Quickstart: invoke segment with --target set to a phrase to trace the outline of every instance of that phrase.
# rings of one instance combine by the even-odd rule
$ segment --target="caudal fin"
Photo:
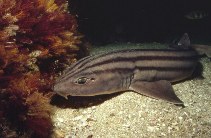
[[[189,45],[201,55],[205,55],[209,58],[211,58],[211,46],[206,45],[194,44]]]

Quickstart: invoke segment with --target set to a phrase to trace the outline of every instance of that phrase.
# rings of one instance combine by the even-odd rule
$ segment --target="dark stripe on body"
[[[134,69],[122,68],[116,68],[104,70],[99,70],[91,72],[91,73],[98,74],[108,72],[114,72],[112,73],[117,72],[124,72],[122,73],[127,72],[132,72],[137,69],[141,71],[150,71],[154,70],[159,71],[169,71],[171,72],[176,71],[180,72],[178,71],[185,71],[183,72],[187,71],[191,71],[189,70],[193,69],[192,65],[191,67],[185,67],[181,68],[177,67],[179,68],[175,67],[138,67]],[[83,73],[84,76],[91,74],[87,72],[88,73]]]
[[[130,50],[118,51],[104,54],[93,56],[95,57],[90,60],[81,64],[82,65],[78,68],[86,68],[86,65],[90,65],[93,63],[97,64],[98,63],[102,63],[110,59],[110,62],[112,62],[112,60],[123,58],[124,58],[127,60],[139,60],[139,58],[151,58],[151,60],[158,58],[162,58],[163,56],[163,60],[165,58],[185,58],[183,59],[190,57],[195,56],[197,55],[195,51],[191,50],[178,50],[166,49],[160,50],[156,49],[152,50],[148,50],[144,49],[142,50],[138,49],[140,50]]]
[[[128,58],[123,58],[125,57],[121,58],[109,59],[103,62],[99,62],[86,67],[85,69],[87,69],[102,65],[107,64],[112,64],[118,62],[134,62],[134,63],[138,61],[141,61],[148,62],[153,60],[153,62],[166,61],[172,62],[177,61],[195,61],[198,57],[198,56],[182,57],[175,57],[159,56],[138,56],[140,57]]]
[[[74,65],[69,68],[68,69],[61,77],[60,80],[63,79],[65,80],[73,76],[78,74],[83,73],[83,75],[86,75],[86,70],[95,68],[96,67],[100,68],[102,66],[106,66],[111,68],[103,68],[100,70],[92,70],[92,73],[97,73],[115,71],[128,71],[126,70],[134,71],[135,69],[144,70],[148,70],[169,71],[187,71],[193,68],[195,62],[198,57],[195,51],[189,50],[184,50],[160,49],[152,50],[140,49],[138,50],[129,50],[117,51],[109,53],[93,56],[88,57],[80,60]],[[166,66],[161,67],[159,66],[159,62],[165,62]],[[178,61],[180,66],[175,66],[177,67],[172,66],[173,62],[177,63]],[[120,65],[124,67],[114,67],[115,63],[122,64]],[[150,66],[146,65],[150,63],[152,64],[155,63],[155,67]],[[134,67],[128,67],[126,66],[132,63],[133,63]],[[140,65],[136,65],[135,62],[139,62],[142,64]]]
[[[148,56],[144,56],[146,57],[154,57],[152,56],[153,54],[155,58],[156,57],[158,57],[160,53],[162,57],[172,57],[171,53],[172,54],[174,54],[174,57],[181,57],[182,54],[182,57],[192,56],[192,55],[196,55],[195,51],[189,50],[183,50],[165,49],[154,49],[150,50],[144,49],[134,49],[130,50],[126,50],[116,51],[108,53],[98,55],[90,56],[87,59],[86,57],[80,60],[74,65],[67,69],[69,70],[64,72],[68,72],[70,69],[71,71],[70,73],[74,71],[76,69],[83,68],[87,67],[84,65],[91,65],[91,63],[95,63],[98,61],[99,63],[103,62],[105,61],[101,59],[103,59],[107,60],[107,58],[113,60],[118,57],[119,58],[123,58],[127,55],[129,55],[132,57],[126,57],[129,58],[136,58],[137,56],[141,57],[142,55],[143,58],[143,54]],[[141,56],[139,55],[141,54]],[[188,55],[189,53],[190,55]],[[96,59],[97,61],[95,61]],[[164,56],[165,55],[167,56]]]
[[[154,64],[154,66],[160,66],[158,67],[157,67],[158,69],[162,67],[159,67],[162,66],[164,68],[170,68],[168,69],[174,68],[179,69],[188,68],[192,68],[196,62],[194,61],[194,57],[192,60],[192,58],[185,60],[173,58],[169,60],[170,59],[162,59],[154,57],[154,59],[151,58],[147,59],[148,58],[143,58],[143,60],[135,60],[134,58],[134,61],[132,59],[128,60],[122,59],[123,60],[119,60],[119,59],[115,61],[115,59],[114,59],[110,61],[98,64],[95,64],[86,68],[84,68],[75,73],[71,75],[72,74],[67,75],[67,77],[70,77],[74,75],[78,74],[82,72],[86,72],[86,69],[88,72],[88,69],[98,68],[102,70],[107,71],[107,69],[116,67],[117,69],[120,66],[124,66],[123,69],[131,68],[134,69],[135,67],[142,68],[147,68],[145,67],[150,65],[148,64]],[[142,64],[140,65],[136,65],[134,62],[139,62]],[[132,65],[130,64],[134,64],[134,68],[127,66],[128,65]],[[114,66],[117,64],[119,66]],[[150,68],[154,68],[156,67],[152,67]],[[94,73],[94,69],[92,72]],[[100,67],[103,66],[102,68]],[[111,62],[112,61],[114,62]]]

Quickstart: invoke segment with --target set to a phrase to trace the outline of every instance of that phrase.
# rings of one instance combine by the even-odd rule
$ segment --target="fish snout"
[[[66,99],[68,99],[67,95],[68,97],[69,94],[65,91],[64,86],[61,86],[64,84],[56,83],[54,85],[53,83],[52,89],[54,92],[63,97]]]

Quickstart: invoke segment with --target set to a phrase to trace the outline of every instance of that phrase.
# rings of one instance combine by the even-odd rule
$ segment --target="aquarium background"
[[[211,63],[209,58],[203,58],[199,61],[203,64],[203,70],[202,75],[204,79],[195,78],[173,85],[175,92],[184,102],[184,107],[172,105],[161,100],[154,99],[129,91],[112,95],[104,95],[92,97],[71,97],[67,100],[61,97],[56,97],[51,103],[57,107],[52,118],[54,125],[54,132],[61,137],[85,137],[89,138],[132,137],[138,137],[142,138],[149,137],[185,137],[206,138],[211,137],[211,107],[210,109],[211,101]],[[113,51],[120,49],[147,48],[157,49],[160,48],[165,48],[176,39],[179,39],[184,33],[188,33],[192,43],[211,44],[210,39],[211,30],[210,10],[208,1],[174,0],[176,1],[164,0],[110,0],[70,0],[69,11],[77,16],[78,28],[86,40],[91,43],[91,55]],[[199,19],[192,20],[185,18],[185,15],[195,11],[199,11],[207,13],[206,17]]]
[[[164,0],[160,1],[156,0],[93,0],[70,0],[72,4],[70,6],[70,10],[76,14],[77,14],[79,27],[79,31],[83,33],[89,41],[95,44],[100,45],[116,42],[162,42],[167,43],[173,39],[179,37],[186,32],[190,35],[192,42],[196,41],[197,42],[202,39],[209,42],[211,34],[211,16],[209,15],[211,11],[209,0],[198,0],[194,1],[190,0]],[[188,19],[184,17],[191,12],[198,12],[196,11],[202,12],[207,14],[206,16],[200,19]]]

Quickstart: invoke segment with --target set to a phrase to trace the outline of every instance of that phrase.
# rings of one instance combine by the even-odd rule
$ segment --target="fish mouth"
[[[70,95],[64,92],[56,92],[57,94],[63,97],[68,100],[68,97]]]
[[[67,100],[68,100],[68,98],[69,94],[65,93],[67,92],[55,91],[55,93],[63,97]]]
[[[61,91],[59,86],[55,85],[53,85],[52,88],[53,91],[57,94],[65,98],[66,99],[68,99],[69,94],[67,92]]]

